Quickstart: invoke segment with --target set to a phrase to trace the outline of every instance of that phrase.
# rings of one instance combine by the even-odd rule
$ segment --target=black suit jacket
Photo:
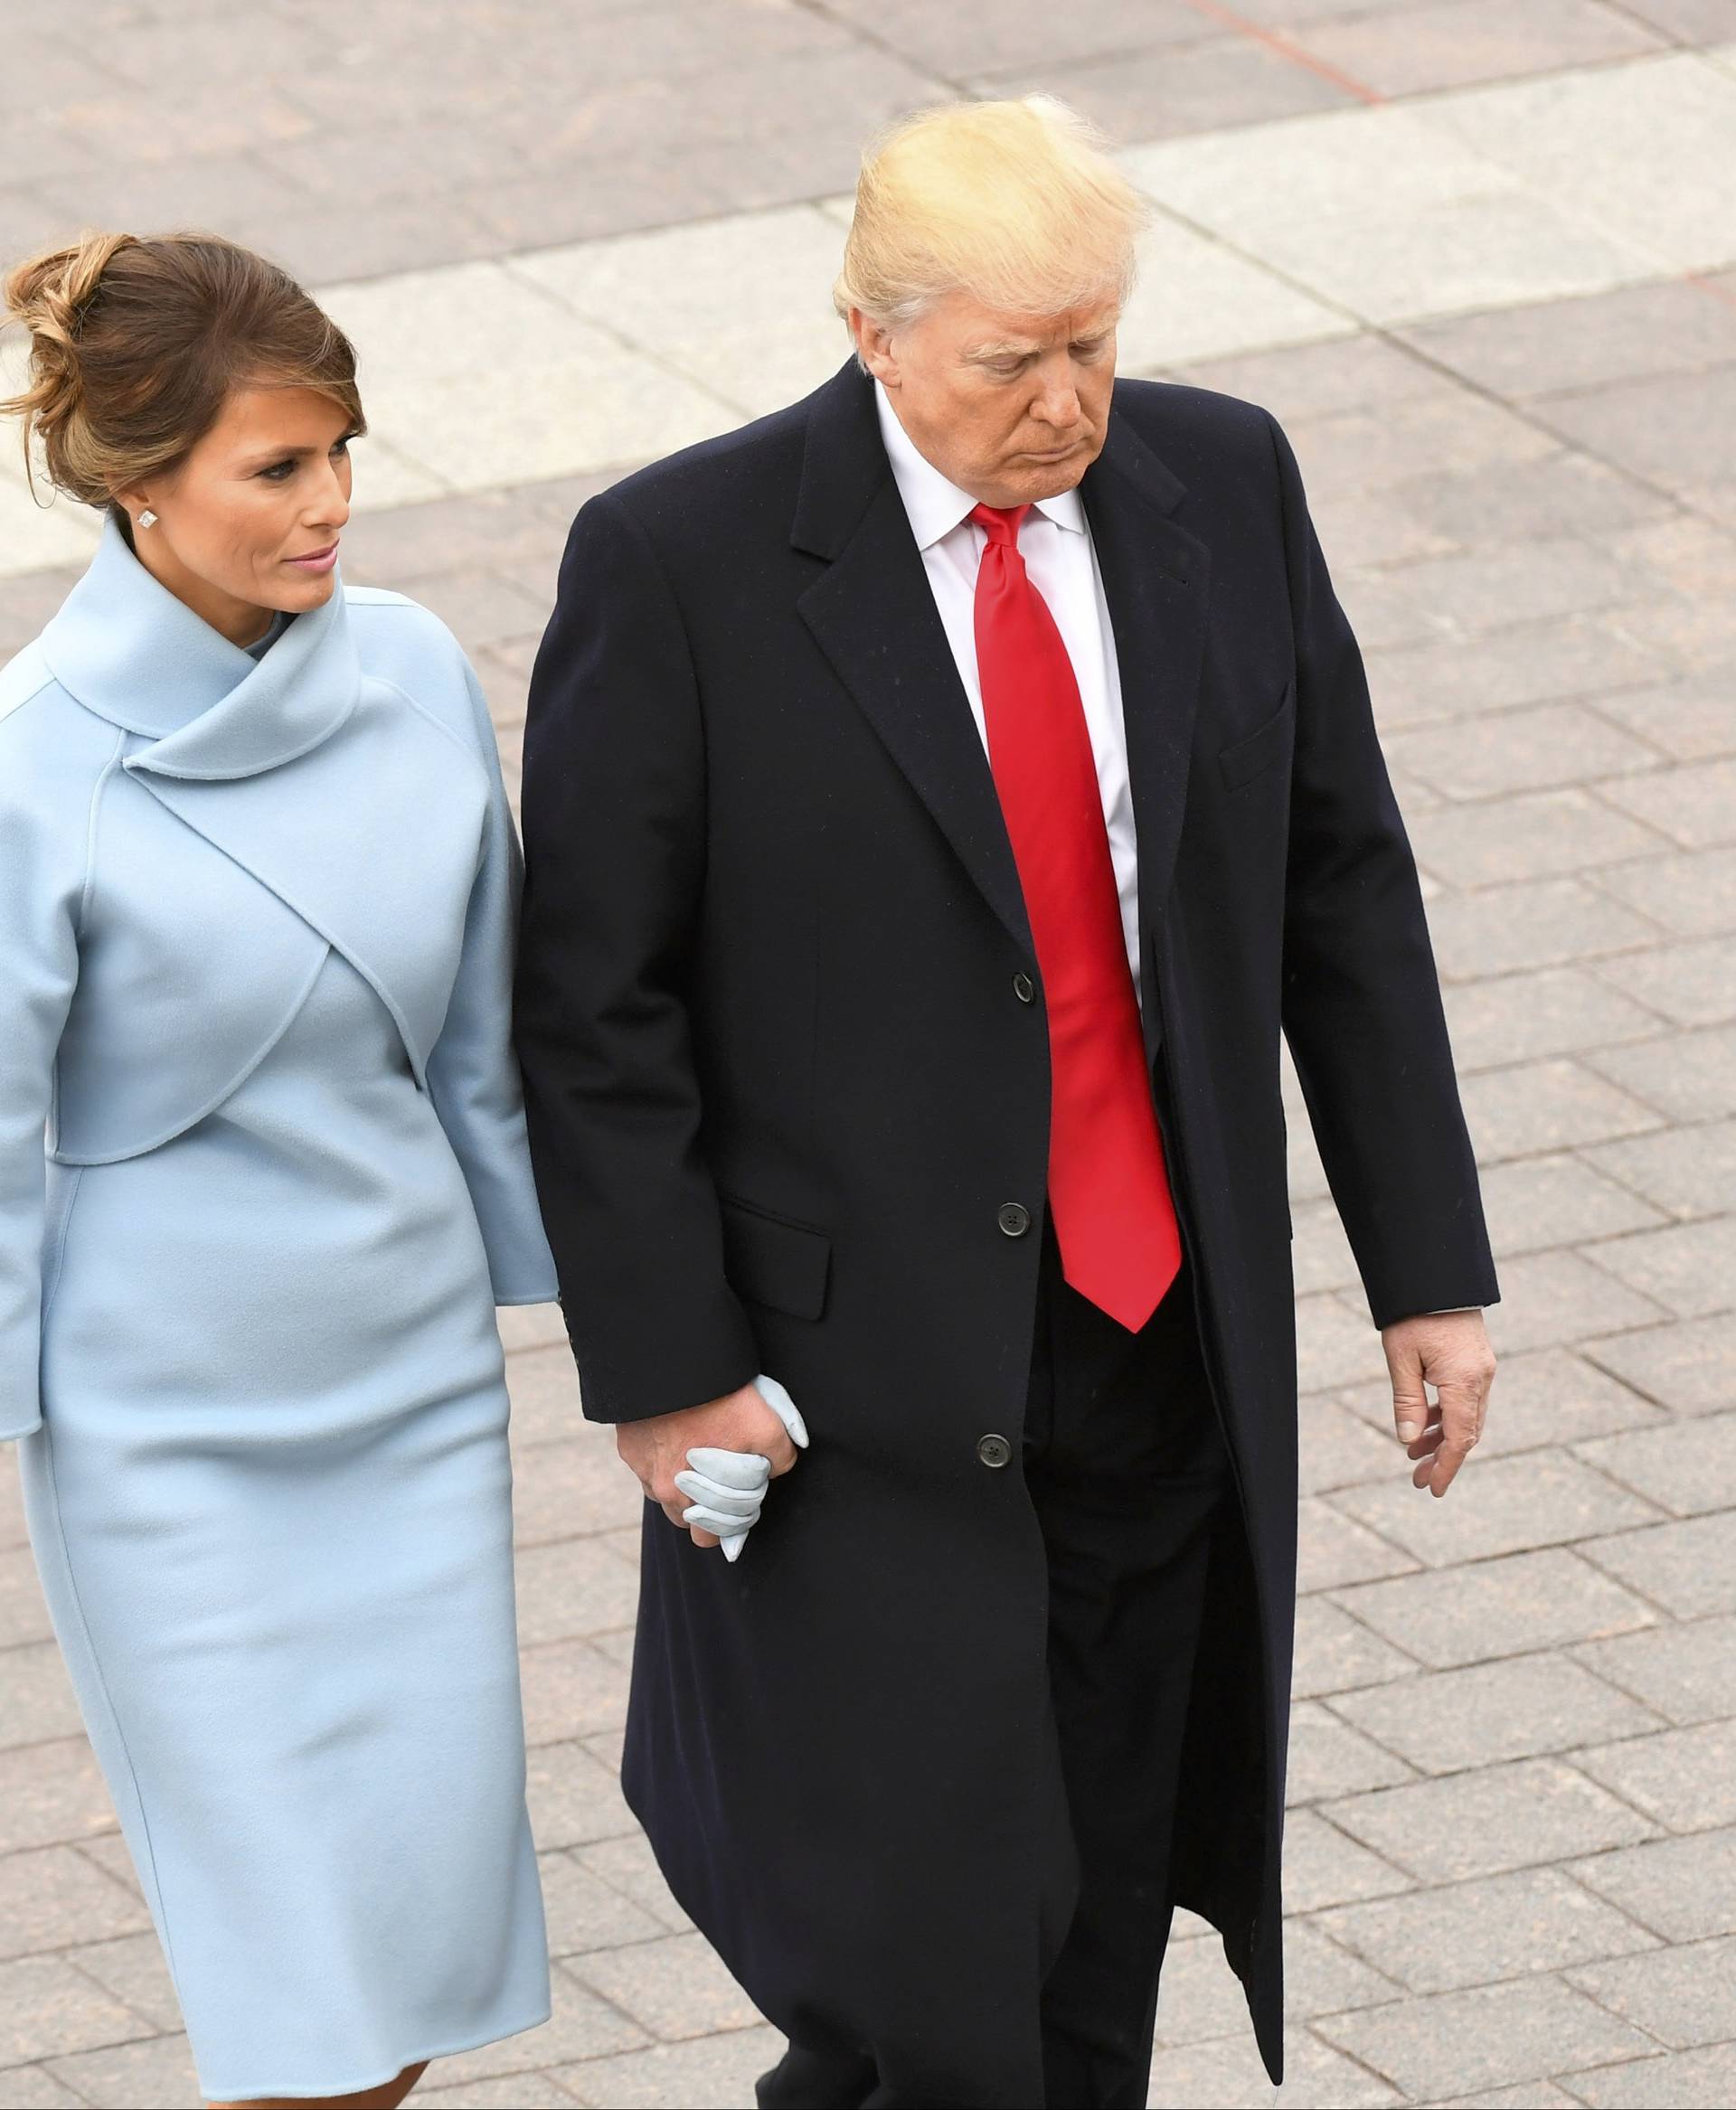
[[[858,2034],[895,2026],[975,2102],[1034,2101],[1044,1572],[1020,1475],[982,1469],[980,1435],[1018,1436],[1028,1371],[1048,1132],[1046,1025],[1013,984],[1039,975],[993,782],[878,433],[870,383],[852,366],[793,409],[631,477],[580,512],[532,688],[524,754],[525,885],[518,1018],[533,1152],[589,1416],[618,1421],[697,1403],[769,1371],[791,1388],[815,1438],[733,1568],[649,1514],[627,1783],[678,1895],[773,2020]],[[1124,381],[1083,495],[1116,634],[1137,834],[1145,1031],[1210,1368],[1238,1471],[1239,1527],[1219,1550],[1184,1781],[1182,1898],[1222,1927],[1275,2076],[1280,2054],[1278,1860],[1296,1549],[1295,1350],[1278,1041],[1287,1034],[1375,1322],[1497,1295],[1414,868],[1376,739],[1359,654],[1330,585],[1288,443],[1263,410],[1189,388]],[[1008,1201],[1030,1210],[1032,1234],[1008,1238],[998,1219]]]

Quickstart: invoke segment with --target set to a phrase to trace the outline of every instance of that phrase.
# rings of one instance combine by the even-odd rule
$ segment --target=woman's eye
[[[296,465],[292,458],[270,466],[261,472],[261,476],[267,480],[282,483],[287,480],[294,472]]]

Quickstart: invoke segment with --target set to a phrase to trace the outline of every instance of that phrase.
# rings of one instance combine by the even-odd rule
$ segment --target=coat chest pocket
[[[1296,687],[1292,678],[1277,708],[1254,731],[1219,750],[1219,764],[1226,788],[1236,792],[1275,764],[1290,750],[1294,734]]]
[[[740,1295],[804,1320],[818,1320],[825,1308],[831,1259],[831,1239],[824,1230],[774,1215],[730,1195],[720,1195],[726,1276]]]

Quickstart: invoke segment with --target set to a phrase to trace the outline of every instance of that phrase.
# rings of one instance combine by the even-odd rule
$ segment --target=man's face
[[[949,293],[911,325],[887,332],[853,310],[850,322],[865,364],[885,388],[904,429],[920,451],[953,483],[984,504],[1005,508],[1053,496],[1078,485],[1104,444],[1114,378],[1118,296],[1055,316],[1018,315],[997,310],[962,292]]]

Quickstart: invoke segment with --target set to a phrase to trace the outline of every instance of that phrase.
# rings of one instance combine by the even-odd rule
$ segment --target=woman
[[[362,417],[350,344],[285,273],[215,238],[105,235],[40,257],[10,274],[6,305],[30,335],[30,388],[12,402],[60,491],[108,511],[98,555],[42,636],[0,673],[0,1435],[19,1438],[29,1527],[55,1625],[175,1982],[207,2096],[397,2105],[429,2058],[530,2028],[550,2012],[542,1913],[527,1820],[512,1579],[506,1397],[493,1307],[555,1295],[526,1157],[506,999],[519,862],[489,723],[473,672],[440,622],[398,594],[344,589],[336,567]]]

